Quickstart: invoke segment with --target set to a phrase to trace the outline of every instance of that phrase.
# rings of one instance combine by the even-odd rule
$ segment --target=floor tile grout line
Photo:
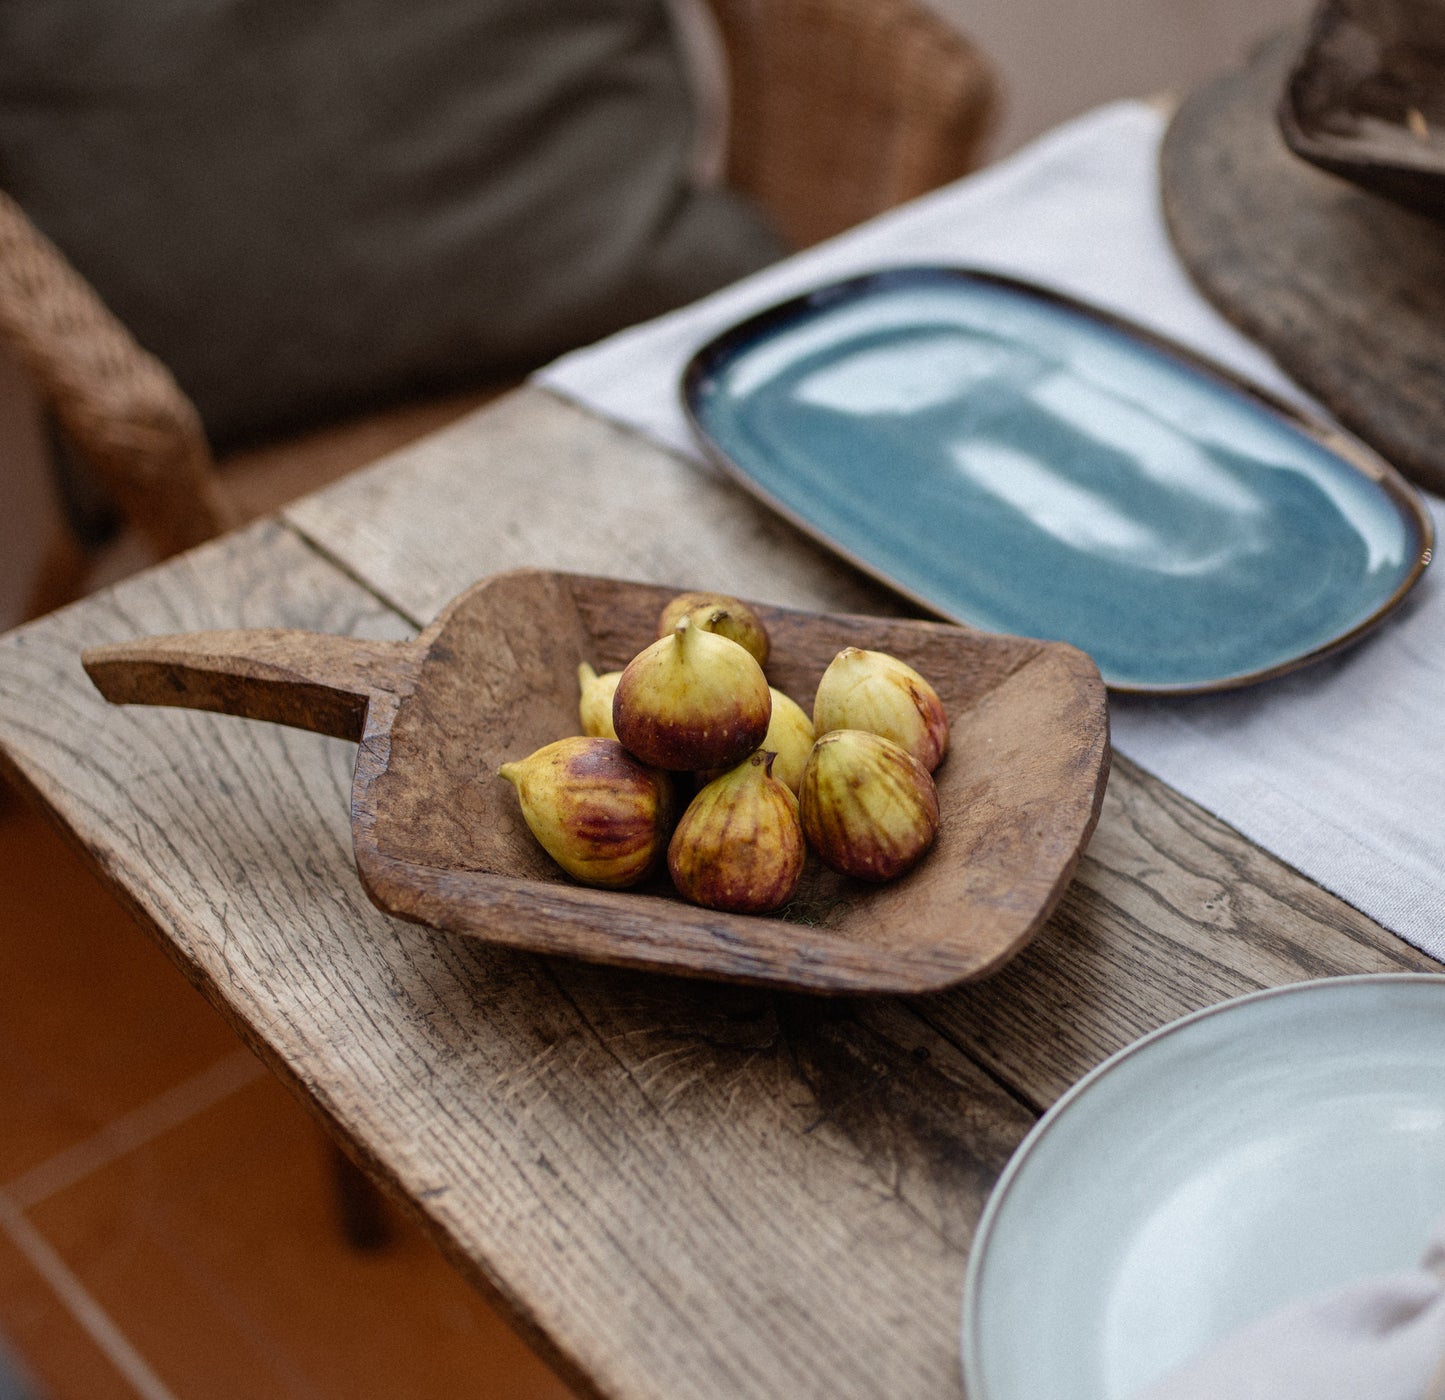
[[[30,1221],[16,1203],[0,1190],[0,1229],[42,1277],[69,1312],[107,1358],[145,1400],[177,1400],[176,1396],[161,1380],[109,1315],[91,1295],[53,1247]]]
[[[133,1110],[105,1124],[98,1132],[21,1173],[0,1187],[0,1193],[17,1209],[25,1211],[144,1145],[267,1074],[265,1067],[247,1050],[241,1048]]]

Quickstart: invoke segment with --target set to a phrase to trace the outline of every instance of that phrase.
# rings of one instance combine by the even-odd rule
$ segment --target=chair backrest
[[[711,0],[727,49],[732,94],[728,181],[762,205],[793,247],[806,247],[975,169],[994,124],[1000,93],[991,65],[969,39],[913,0]]]
[[[728,183],[760,204],[780,234],[796,248],[815,242],[974,168],[991,123],[997,93],[991,70],[969,41],[912,0],[711,0],[727,55],[731,103]],[[92,469],[129,520],[163,557],[235,524],[238,514],[217,479],[199,416],[166,367],[140,347],[49,240],[38,232],[14,202],[0,195],[0,333],[12,343],[67,441]]]
[[[238,523],[239,516],[217,481],[199,415],[164,365],[140,346],[48,239],[37,231],[15,201],[0,192],[0,330],[39,389],[41,402],[64,439],[81,455],[152,548],[163,558],[207,539]]]

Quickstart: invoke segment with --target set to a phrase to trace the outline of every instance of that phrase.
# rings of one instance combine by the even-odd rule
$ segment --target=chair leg
[[[52,533],[43,550],[23,608],[24,620],[34,619],[76,600],[81,596],[94,561],[67,526],[59,525]]]
[[[389,1242],[392,1233],[383,1194],[367,1176],[337,1144],[328,1138],[326,1144],[339,1220],[346,1240],[356,1249],[369,1251],[379,1249]]]

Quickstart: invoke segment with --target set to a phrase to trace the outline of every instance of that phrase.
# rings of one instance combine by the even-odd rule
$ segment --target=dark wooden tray
[[[1435,218],[1445,218],[1445,11],[1438,0],[1323,0],[1283,90],[1278,113],[1282,135],[1294,153],[1317,166]]]
[[[943,818],[938,843],[919,866],[891,885],[865,886],[811,864],[803,889],[782,918],[724,914],[688,905],[672,894],[665,876],[639,890],[618,892],[582,887],[560,871],[534,841],[497,766],[577,730],[577,666],[585,660],[604,670],[621,666],[653,638],[662,603],[681,590],[552,572],[522,571],[494,576],[457,597],[413,642],[378,642],[287,630],[193,633],[90,649],[82,660],[95,685],[113,702],[184,706],[279,722],[360,742],[350,811],[358,872],[372,901],[391,915],[533,951],[705,977],[826,992],[919,992],[986,975],[1021,949],[1040,928],[1066,885],[1097,820],[1110,762],[1105,689],[1090,658],[1066,645],[976,632],[941,623],[797,612],[758,605],[772,638],[769,680],[809,709],[821,671],[845,644],[887,650],[933,680],[953,723],[952,751],[935,775]]]
[[[1241,69],[1223,74],[1187,96],[1165,132],[1160,171],[1164,212],[1175,249],[1202,293],[1340,421],[1418,485],[1445,492],[1445,436],[1441,432],[1440,366],[1445,363],[1445,235],[1439,223],[1303,161],[1286,146],[1275,119],[1279,99],[1301,42],[1297,30],[1272,37]]]

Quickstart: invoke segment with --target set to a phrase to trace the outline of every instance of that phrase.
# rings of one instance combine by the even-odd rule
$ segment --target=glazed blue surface
[[[1017,285],[940,269],[905,269],[838,285],[748,323],[701,352],[687,381],[688,407],[700,436],[765,498],[858,563],[947,617],[991,630],[1071,642],[1091,654],[1109,685],[1138,690],[1195,690],[1251,679],[1328,648],[1388,609],[1421,566],[1426,528],[1398,497],[1263,403],[1103,319]]]

